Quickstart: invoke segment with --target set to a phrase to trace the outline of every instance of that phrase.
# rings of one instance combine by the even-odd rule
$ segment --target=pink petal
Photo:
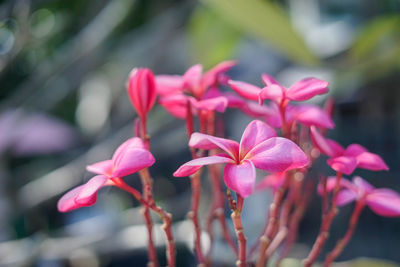
[[[102,161],[89,165],[86,167],[87,171],[97,174],[99,174],[109,176],[112,174],[112,170],[113,166],[112,160],[104,160],[106,161]]]
[[[322,128],[332,129],[335,125],[334,123],[328,114],[322,109],[317,106],[313,105],[300,105],[298,106],[291,106],[293,107],[290,113],[292,114],[292,118],[297,121],[305,125],[310,126],[314,125],[315,126]]]
[[[375,188],[370,184],[366,181],[360,177],[358,176],[357,176],[353,178],[353,183],[362,191],[367,193],[372,192]]]
[[[236,159],[238,158],[239,148],[239,144],[236,142],[228,139],[220,138],[205,134],[199,133],[193,133],[189,141],[189,146],[192,147],[207,150],[218,148],[222,149],[232,157],[232,159]]]
[[[313,143],[321,152],[322,153],[331,157],[342,155],[344,151],[344,148],[339,144],[333,140],[329,139],[326,138],[321,135],[314,126],[311,126],[310,129],[311,136],[310,136]]]
[[[190,98],[188,97],[183,94],[175,94],[173,95],[159,98],[159,103],[172,115],[178,118],[183,119],[186,117],[187,107],[187,102]]]
[[[327,164],[333,169],[338,172],[343,173],[347,175],[350,175],[355,170],[357,166],[357,162],[355,158],[354,157],[340,156],[341,157],[336,157],[328,159]]]
[[[279,83],[271,76],[267,74],[263,73],[262,76],[262,80],[266,86],[269,86],[273,84],[278,84],[279,86]]]
[[[337,178],[336,176],[331,176],[327,178],[326,185],[326,192],[329,193],[333,191],[336,186],[336,182]],[[340,188],[343,188],[350,189],[355,192],[357,192],[357,188],[349,181],[346,179],[342,179],[344,178],[340,179]],[[323,190],[322,183],[320,183],[317,190],[318,192],[318,194],[322,195],[323,194]]]
[[[286,92],[286,96],[290,99],[296,101],[302,101],[307,100],[315,96],[316,95],[323,94],[328,92],[328,87],[329,83],[325,81],[314,78],[307,78],[302,80],[301,80],[292,85]]]
[[[154,164],[155,160],[151,153],[147,150],[142,147],[144,142],[139,138],[135,137],[130,139],[125,142],[118,148],[114,154],[112,159],[113,163],[113,171],[112,176],[117,177],[121,177],[129,175],[142,169],[150,166]]]
[[[184,164],[176,171],[172,174],[176,177],[184,177],[189,176],[193,174],[199,170],[202,166],[206,165],[224,163],[234,163],[234,161],[229,157],[221,155],[215,155],[217,156],[212,156],[199,158],[192,160]]]
[[[358,195],[357,193],[352,190],[346,189],[342,189],[344,190],[339,191],[337,198],[337,205],[339,206],[343,206],[357,199]]]
[[[265,123],[258,120],[252,120],[254,121],[250,122],[244,131],[240,143],[240,147],[239,151],[240,158],[244,158],[248,151],[249,151],[254,147],[265,140],[276,136],[276,134],[275,130]]]
[[[168,95],[174,93],[181,92],[183,89],[183,85],[184,85],[182,76],[176,75],[157,75],[155,78],[157,90],[158,94],[163,95]]]
[[[344,152],[344,155],[349,156],[357,157],[359,155],[364,152],[368,152],[368,150],[362,146],[358,144],[352,144],[348,146]]]
[[[237,64],[236,61],[223,61],[205,73],[203,77],[203,86],[206,88],[216,85],[219,81],[218,78],[223,74],[228,71]]]
[[[385,162],[376,154],[368,152],[364,152],[357,156],[356,159],[358,163],[357,166],[360,168],[376,171],[384,170],[388,171],[389,169]]]
[[[253,191],[256,179],[256,175],[255,168],[251,161],[245,159],[240,165],[232,164],[227,164],[224,169],[224,180],[228,188],[232,189],[234,191],[240,195],[244,198],[250,196]]]
[[[309,162],[309,160],[305,153],[293,142],[285,138],[279,137],[272,137],[254,147],[254,148],[247,153],[246,159],[251,160],[255,167],[266,171],[275,172],[280,172],[297,168],[305,167]]]
[[[203,94],[204,90],[205,89],[201,88],[201,84],[202,74],[203,68],[201,64],[197,64],[189,68],[183,76],[184,86],[185,87],[192,93],[197,97],[201,97],[202,93]]]
[[[277,103],[280,103],[283,99],[285,96],[285,89],[281,86],[277,84],[271,84],[271,85],[264,87],[261,91],[258,98],[260,105],[264,99],[269,99]]]
[[[367,205],[376,213],[379,215],[389,217],[400,217],[400,195],[396,192],[392,190],[388,189],[376,189],[372,194],[367,195],[366,200]]]
[[[261,92],[261,88],[258,87],[248,83],[240,81],[229,80],[228,83],[234,91],[240,95],[240,96],[250,100],[255,100],[257,101],[259,97],[259,93]]]
[[[238,108],[243,109],[247,104],[245,100],[244,100],[240,97],[234,93],[228,92],[224,92],[223,95],[228,101],[228,107],[231,108]]]
[[[92,205],[96,200],[97,196],[97,192],[100,188],[104,186],[108,179],[106,176],[102,175],[97,175],[92,178],[81,188],[80,192],[76,195],[75,202],[80,205],[85,205],[89,204]]]
[[[286,176],[286,173],[284,172],[280,172],[282,173],[275,173],[265,176],[261,182],[256,185],[256,189],[257,191],[262,190],[269,188],[272,188],[274,192],[276,191],[282,186]]]
[[[214,111],[223,112],[225,111],[228,105],[228,100],[226,97],[222,96],[218,97],[212,98],[202,100],[192,103],[197,109],[202,110]]]
[[[94,177],[85,184],[77,187],[71,190],[61,197],[57,204],[57,207],[60,212],[66,212],[83,207],[90,206],[96,202],[97,198],[97,190],[102,187],[106,183],[107,179],[105,176],[100,175]],[[86,195],[79,203],[75,201],[76,197],[83,191],[82,195]]]

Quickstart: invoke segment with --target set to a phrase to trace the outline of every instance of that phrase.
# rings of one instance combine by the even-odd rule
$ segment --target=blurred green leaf
[[[400,18],[399,16],[388,16],[386,15],[375,19],[368,23],[361,31],[352,48],[350,52],[354,59],[359,60],[365,59],[369,57],[371,53],[375,52],[379,45],[385,46],[385,47],[394,41],[398,45],[400,40],[391,40],[391,36],[395,38],[394,32],[399,32]]]
[[[224,60],[230,59],[237,45],[240,35],[240,33],[230,25],[224,21],[220,19],[218,15],[212,10],[204,8],[200,6],[193,15],[189,23],[189,36],[192,47],[192,55],[195,62],[200,62],[207,68],[209,68]]]
[[[298,33],[293,28],[285,12],[275,4],[267,1],[257,0],[204,0],[204,2],[219,12],[220,16],[239,29],[260,39],[270,44],[290,58],[300,63],[312,65],[317,63],[317,59],[310,51]]]

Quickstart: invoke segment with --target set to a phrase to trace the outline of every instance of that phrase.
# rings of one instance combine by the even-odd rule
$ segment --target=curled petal
[[[400,195],[396,192],[392,190],[388,189],[376,189],[372,193],[367,195],[366,200],[367,205],[376,213],[379,215],[389,217],[400,217]]]
[[[259,93],[261,92],[261,88],[260,88],[249,83],[244,82],[240,81],[229,80],[228,83],[233,90],[241,96],[247,99],[257,101],[259,97]]]
[[[186,117],[187,107],[187,102],[189,98],[183,94],[174,94],[174,95],[162,97],[159,98],[159,103],[172,115],[180,119],[184,119]]]
[[[212,86],[217,85],[221,76],[228,71],[237,64],[236,61],[223,61],[211,69],[206,72],[203,77],[203,85],[206,89],[210,86]]]
[[[224,112],[226,109],[228,105],[228,100],[227,98],[223,96],[218,96],[220,97],[211,98],[198,101],[193,101],[192,104],[195,107],[200,110],[216,111],[220,112]]]
[[[183,76],[184,86],[185,87],[192,93],[196,96],[199,97],[203,94],[204,90],[201,86],[202,72],[203,69],[201,64],[197,64],[189,68]]]
[[[251,161],[245,159],[240,165],[232,164],[227,164],[224,169],[224,180],[227,186],[227,187],[231,189],[245,198],[251,195],[253,191],[256,179],[256,175],[255,168]]]
[[[262,80],[266,86],[268,86],[274,84],[279,84],[273,77],[267,74],[263,73],[262,76]]]
[[[361,189],[361,191],[368,193],[372,192],[375,188],[370,184],[366,181],[360,177],[358,176],[357,176],[353,178],[353,182],[355,186],[356,185],[358,189]]]
[[[376,171],[384,170],[388,171],[389,169],[385,162],[383,161],[381,157],[376,154],[368,152],[364,152],[362,153],[356,157],[357,162],[357,166],[360,168]]]
[[[334,128],[335,124],[327,113],[322,109],[317,106],[313,105],[301,105],[299,106],[292,106],[291,110],[287,109],[287,116],[290,116],[292,120],[295,120],[305,125],[310,126],[314,125],[318,127],[330,129]]]
[[[66,212],[74,210],[79,208],[93,205],[97,199],[97,192],[101,187],[105,185],[107,178],[102,175],[98,175],[89,180],[86,184],[77,187],[66,193],[57,203],[57,207],[60,212]],[[76,200],[76,198],[81,195],[82,197],[78,203]]]
[[[254,148],[247,153],[246,159],[251,160],[255,167],[266,171],[275,172],[281,172],[297,168],[302,168],[309,164],[309,160],[305,153],[293,142],[285,138],[279,137],[272,137],[254,147]]]
[[[258,120],[253,120],[253,121],[249,123],[244,132],[241,139],[239,153],[241,158],[244,158],[248,151],[249,151],[254,147],[260,143],[272,137],[276,137],[276,133],[275,130],[265,123]]]
[[[119,157],[123,154],[130,149],[134,148],[138,148],[145,149],[145,146],[142,140],[143,139],[137,138],[139,137],[135,137],[127,140],[119,146],[116,150],[113,155],[112,160],[114,163],[116,162],[118,157]]]
[[[323,137],[314,126],[310,126],[311,139],[313,143],[322,153],[331,157],[333,157],[341,155],[344,153],[344,148],[339,144],[333,140]]]
[[[261,91],[258,99],[260,104],[262,104],[263,100],[268,99],[269,99],[275,102],[280,103],[283,99],[285,96],[285,89],[281,86],[277,84],[271,84],[271,85],[264,87]]]
[[[192,134],[190,139],[189,142],[189,146],[192,147],[207,150],[218,148],[222,149],[232,157],[232,159],[236,159],[238,158],[239,148],[239,144],[236,142],[228,139],[220,138],[205,134],[199,133],[198,134],[197,132]]]
[[[195,159],[188,162],[179,167],[177,171],[175,171],[173,175],[176,177],[184,177],[189,176],[193,174],[197,171],[203,166],[206,165],[224,163],[234,163],[234,162],[231,158],[226,156],[227,155],[220,154],[220,155],[205,157]]]
[[[106,161],[102,161],[89,165],[86,167],[87,171],[97,174],[99,174],[109,176],[112,174],[113,165],[112,160],[104,160]]]
[[[352,190],[346,189],[340,190],[337,196],[337,205],[339,206],[343,206],[351,202],[356,200],[358,196],[358,194]]]
[[[292,85],[286,92],[286,97],[292,100],[297,101],[302,101],[307,100],[315,96],[315,95],[324,94],[328,92],[328,87],[329,83],[325,81],[314,78],[307,78],[302,80],[301,80]]]
[[[361,154],[365,152],[368,152],[368,150],[362,146],[358,144],[350,144],[346,149],[343,154],[347,156],[351,156],[356,157]]]
[[[327,164],[333,169],[338,172],[343,173],[347,175],[350,175],[355,170],[357,166],[357,162],[355,158],[354,157],[340,156],[341,157],[336,157],[328,159]]]
[[[183,84],[183,79],[181,76],[177,75],[157,75],[155,78],[157,90],[158,94],[163,95],[169,95],[175,93],[182,92],[184,83]]]

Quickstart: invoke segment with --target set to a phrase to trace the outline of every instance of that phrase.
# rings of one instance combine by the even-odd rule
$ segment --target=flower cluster
[[[227,73],[237,64],[233,61],[225,61],[204,73],[201,65],[192,66],[182,75],[154,75],[150,69],[133,69],[127,82],[128,95],[137,114],[136,135],[118,147],[111,159],[89,165],[86,170],[97,174],[86,183],[65,194],[58,202],[58,209],[62,212],[93,205],[96,201],[98,190],[105,186],[115,186],[131,194],[144,208],[143,214],[149,236],[148,256],[150,266],[159,266],[152,238],[152,219],[149,212],[156,212],[164,222],[164,229],[167,240],[167,259],[169,267],[176,266],[174,241],[171,227],[172,216],[155,204],[152,189],[153,180],[148,170],[156,161],[150,151],[150,138],[147,132],[148,115],[156,101],[170,114],[185,121],[192,159],[182,165],[172,175],[176,177],[190,177],[192,192],[191,200],[192,206],[188,214],[193,223],[195,254],[199,265],[212,263],[210,251],[203,251],[201,233],[207,230],[212,246],[214,238],[212,228],[214,221],[219,223],[224,238],[237,257],[236,265],[242,267],[253,261],[258,267],[265,266],[271,257],[280,249],[279,260],[285,257],[296,240],[299,224],[310,201],[316,179],[319,178],[317,191],[322,197],[323,211],[320,231],[308,256],[304,261],[304,266],[311,266],[320,254],[325,243],[338,207],[353,201],[357,202],[346,235],[326,257],[325,266],[330,266],[350,240],[362,209],[367,206],[380,216],[392,217],[400,216],[400,195],[391,189],[376,189],[358,176],[351,182],[342,175],[350,175],[358,168],[376,171],[387,171],[388,167],[381,157],[356,144],[352,144],[345,148],[335,141],[326,137],[327,130],[336,127],[332,119],[333,105],[330,99],[323,108],[316,105],[297,103],[328,92],[328,82],[314,78],[305,78],[286,88],[269,75],[262,73],[261,78],[265,86],[261,88],[249,83],[230,79]],[[272,189],[274,199],[268,211],[269,215],[259,239],[251,251],[247,252],[247,241],[241,220],[245,199],[256,192],[260,192],[268,188]],[[224,138],[221,115],[227,108],[237,109],[254,118],[246,127],[239,142]],[[201,196],[203,166],[207,167],[209,180],[212,186],[212,202],[205,227],[201,225],[198,210]],[[313,177],[308,171],[319,155],[326,155],[328,164],[337,176],[326,178]],[[138,172],[143,186],[141,191],[129,186],[122,177]],[[231,235],[223,212],[227,204],[231,208],[237,243]],[[265,178],[257,184],[257,169],[267,172]],[[226,185],[225,191],[222,182]]]

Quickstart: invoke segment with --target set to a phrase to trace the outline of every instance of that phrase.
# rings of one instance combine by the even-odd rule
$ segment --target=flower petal
[[[189,146],[192,147],[207,150],[218,148],[222,149],[232,157],[232,159],[238,159],[239,148],[239,144],[236,142],[228,139],[220,138],[205,134],[199,133],[198,134],[197,132],[192,134],[190,139],[189,142]]]
[[[184,177],[189,176],[193,174],[197,171],[203,166],[206,165],[224,163],[234,163],[234,161],[229,157],[222,155],[215,155],[217,156],[212,156],[199,158],[192,160],[186,163],[179,167],[177,171],[175,171],[173,175],[176,177]]]
[[[317,106],[313,105],[301,105],[297,106],[287,106],[291,109],[287,109],[287,115],[291,115],[292,119],[297,121],[305,125],[310,126],[314,125],[315,126],[323,128],[330,129],[334,128],[335,124],[327,113],[322,109]]]
[[[146,149],[142,148],[143,144],[142,139],[135,137],[130,139],[125,142],[118,148],[114,154],[112,159],[113,163],[113,171],[112,176],[117,177],[121,177],[129,175],[142,169],[150,166],[154,164],[155,160],[152,154]]]
[[[218,85],[221,79],[220,79],[223,75],[225,73],[228,71],[237,64],[236,61],[223,61],[211,69],[206,72],[203,76],[203,87],[207,88],[211,86]]]
[[[331,193],[336,186],[336,183],[337,177],[335,176],[331,176],[327,178],[326,185],[326,192]],[[349,180],[345,179],[341,178],[343,179],[340,179],[340,188],[344,188],[352,190],[357,193],[357,189]],[[317,190],[319,195],[322,195],[323,193],[323,187],[321,183],[319,183]]]
[[[357,162],[355,158],[354,157],[340,156],[341,157],[336,157],[328,159],[327,162],[330,167],[336,171],[344,174],[349,175],[355,170],[357,166]]]
[[[255,167],[267,171],[276,172],[280,172],[297,168],[305,167],[309,162],[309,160],[305,153],[293,142],[285,138],[279,137],[272,137],[254,147],[254,148],[247,153],[246,159],[251,160]]]
[[[346,149],[343,154],[346,156],[351,156],[356,157],[361,154],[365,152],[368,152],[368,150],[364,147],[358,144],[350,144]]]
[[[367,195],[366,200],[367,205],[376,213],[379,215],[389,217],[400,217],[400,195],[396,192],[392,190],[388,189],[377,189],[372,193]]]
[[[255,100],[257,101],[259,97],[259,93],[261,92],[261,88],[258,87],[249,83],[244,82],[240,81],[229,80],[228,83],[233,90],[241,96],[247,99],[251,100]]]
[[[318,148],[321,152],[322,153],[331,157],[342,155],[344,151],[344,148],[339,144],[335,141],[324,137],[320,134],[314,126],[311,126],[310,129],[311,136],[310,136],[312,141],[316,148]]]
[[[276,137],[276,133],[275,130],[265,123],[258,120],[252,120],[254,121],[250,122],[244,131],[240,143],[240,147],[239,151],[240,158],[244,158],[247,153],[248,152],[254,147],[260,143],[272,137]]]
[[[262,181],[256,185],[256,190],[258,191],[263,190],[271,187],[274,192],[278,190],[283,184],[286,176],[286,172],[280,172],[278,173],[273,173],[268,175],[264,177]]]
[[[301,80],[292,85],[286,92],[286,97],[292,100],[297,101],[302,101],[307,100],[315,96],[316,95],[323,94],[328,92],[328,87],[329,83],[325,81],[314,78],[307,78],[302,80]]]
[[[263,73],[262,76],[262,80],[266,86],[267,86],[274,84],[278,84],[279,86],[279,83],[271,76],[267,74]]]
[[[387,171],[390,169],[382,159],[381,157],[376,154],[368,152],[364,152],[357,156],[356,159],[358,163],[357,166],[360,168],[366,169],[374,171],[386,170]]]
[[[184,85],[182,76],[176,75],[157,75],[155,78],[156,83],[157,93],[161,95],[169,95],[175,93],[182,92],[183,90],[183,85]]]
[[[85,184],[83,186],[80,191],[76,196],[75,198],[75,202],[80,205],[92,205],[96,200],[97,196],[97,192],[100,188],[104,186],[108,179],[106,176],[102,175],[97,175],[92,178]]]
[[[203,94],[204,90],[205,89],[201,88],[201,84],[202,74],[203,68],[201,64],[196,64],[188,69],[183,76],[184,86],[187,89],[197,97],[201,97],[202,93]]]
[[[358,176],[354,177],[353,178],[353,184],[357,186],[357,188],[366,193],[368,193],[372,192],[375,188],[370,184],[366,181],[360,177]]]
[[[255,168],[251,161],[245,159],[240,165],[232,164],[227,164],[224,169],[224,180],[228,188],[232,189],[234,191],[240,195],[244,198],[250,196],[253,191],[256,179],[256,175]]]
[[[337,205],[339,206],[343,206],[357,199],[358,195],[357,193],[352,190],[346,189],[342,189],[344,190],[339,191],[337,197]]]
[[[283,99],[285,96],[285,89],[281,86],[278,84],[271,84],[271,85],[264,87],[261,91],[258,99],[260,104],[262,104],[263,100],[268,99],[269,99],[277,103],[280,103]]]
[[[200,101],[192,102],[192,105],[196,107],[197,109],[204,110],[213,111],[224,112],[226,109],[228,105],[228,100],[227,98],[223,96],[218,96],[220,97],[217,97],[201,100]]]
[[[97,174],[99,174],[109,176],[112,174],[113,165],[112,160],[104,160],[106,161],[102,161],[86,166],[87,171]]]

